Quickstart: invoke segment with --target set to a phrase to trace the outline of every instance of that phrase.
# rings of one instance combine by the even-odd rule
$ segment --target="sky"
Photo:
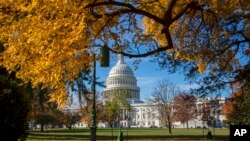
[[[137,80],[137,84],[140,89],[140,94],[141,100],[146,101],[148,97],[152,94],[154,87],[156,87],[158,82],[165,79],[170,81],[177,85],[181,90],[189,90],[189,88],[193,88],[197,87],[197,84],[190,84],[190,82],[184,81],[184,76],[179,73],[171,74],[166,71],[168,70],[163,70],[159,68],[158,64],[149,61],[149,57],[145,58],[141,58],[141,63],[139,64],[137,70],[136,68],[133,64],[134,59],[132,59],[125,57],[125,63],[129,66],[131,67]],[[112,68],[117,62],[117,57],[112,57],[112,59],[110,59],[110,67],[100,67],[99,63],[97,63],[96,73],[97,77],[99,77],[98,81],[106,81],[106,80],[108,76],[109,72]],[[101,92],[104,88],[99,87],[97,87],[97,92]]]

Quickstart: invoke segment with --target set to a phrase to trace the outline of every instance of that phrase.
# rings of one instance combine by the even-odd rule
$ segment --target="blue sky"
[[[166,79],[174,83],[182,90],[188,90],[191,86],[192,88],[197,87],[197,84],[190,84],[189,82],[185,81],[184,80],[184,76],[179,73],[171,74],[168,73],[167,70],[161,70],[158,65],[157,63],[149,62],[149,58],[141,58],[141,63],[139,64],[137,70],[136,68],[133,64],[134,59],[126,58],[125,56],[125,63],[130,66],[134,73],[136,78],[137,78],[137,84],[140,88],[141,100],[145,100],[152,94],[153,90],[154,87],[157,86],[158,81],[160,81]],[[109,72],[114,65],[115,65],[117,61],[117,57],[111,57],[110,62],[110,67],[103,67],[105,68],[100,67],[99,62],[97,65],[97,70],[96,68],[97,73],[97,77],[99,77],[99,81],[104,81],[107,79]],[[104,89],[103,88],[97,87],[97,91],[100,92]]]

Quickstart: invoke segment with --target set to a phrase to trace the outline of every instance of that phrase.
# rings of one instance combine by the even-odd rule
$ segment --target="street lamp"
[[[96,55],[97,54],[93,53],[93,60],[94,58],[93,65],[93,80],[92,84],[93,98],[92,107],[91,116],[90,131],[91,135],[90,140],[92,141],[96,141],[96,127],[97,129],[96,124]],[[100,61],[101,67],[108,67],[109,65],[109,51],[106,45],[104,45],[101,49],[101,56]]]
[[[92,107],[91,116],[91,122],[90,126],[91,136],[91,141],[96,141],[96,68],[95,53],[94,55],[93,70],[93,81],[92,85],[93,97]]]

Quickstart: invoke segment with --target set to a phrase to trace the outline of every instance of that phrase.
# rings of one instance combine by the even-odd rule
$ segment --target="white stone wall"
[[[133,110],[132,111],[133,119],[132,117],[132,122],[131,126],[136,127],[160,127],[160,122],[158,117],[158,113],[157,106],[154,104],[138,103],[140,104],[131,104]]]

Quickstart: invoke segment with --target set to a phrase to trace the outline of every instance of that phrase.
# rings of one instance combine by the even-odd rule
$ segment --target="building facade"
[[[160,127],[165,127],[161,124],[159,112],[159,106],[155,103],[146,103],[140,100],[140,89],[137,85],[137,80],[131,68],[125,63],[122,55],[118,55],[118,61],[114,67],[110,71],[106,81],[106,87],[103,91],[104,101],[103,99],[104,105],[107,101],[111,101],[117,95],[125,95],[126,100],[127,100],[131,107],[129,111],[124,109],[120,111],[120,118],[115,121],[122,127],[130,127],[134,128],[138,127],[144,127],[148,128],[153,127],[153,128]],[[207,98],[197,98],[195,104],[196,113],[195,118],[190,119],[188,122],[189,128],[209,127],[208,120],[211,117],[215,118],[213,123],[212,123],[214,127],[223,127],[222,121],[225,120],[225,116],[223,116],[222,109],[226,99],[225,98],[221,98],[214,100]],[[185,128],[186,123],[177,122],[173,122],[173,128]],[[97,127],[108,127],[108,123],[99,122]],[[78,127],[87,127],[87,125],[83,123],[80,123],[75,126]]]
[[[158,108],[157,103],[145,103],[140,100],[140,89],[137,85],[137,81],[131,68],[125,63],[122,55],[118,55],[118,61],[116,65],[112,68],[106,81],[106,87],[103,92],[104,96],[104,102],[110,100],[117,94],[121,94],[126,95],[126,100],[130,103],[131,107],[130,111],[123,110],[120,121],[120,125],[124,127],[163,127],[159,119],[159,112]],[[216,127],[223,127],[222,121],[226,119],[225,118],[222,113],[222,107],[225,102],[225,98],[220,98],[216,100],[213,100],[209,98],[197,98],[195,103],[196,107],[195,108],[197,112],[195,117],[189,121],[189,128],[204,127],[208,127],[208,118],[212,116],[214,117],[215,121]],[[185,123],[175,122],[172,125],[176,128],[182,128]],[[204,114],[204,109],[207,111]]]
[[[158,118],[157,119],[158,114],[156,109],[156,105],[152,104],[147,104],[141,101],[140,98],[140,89],[137,85],[137,80],[131,68],[124,62],[124,58],[122,55],[118,55],[118,61],[116,65],[112,68],[106,81],[106,87],[103,92],[104,98],[104,103],[110,100],[118,94],[122,94],[125,95],[126,99],[130,104],[131,108],[129,111],[125,110],[124,109],[121,113],[120,125],[123,127],[148,127],[155,126],[159,127],[160,125]]]

